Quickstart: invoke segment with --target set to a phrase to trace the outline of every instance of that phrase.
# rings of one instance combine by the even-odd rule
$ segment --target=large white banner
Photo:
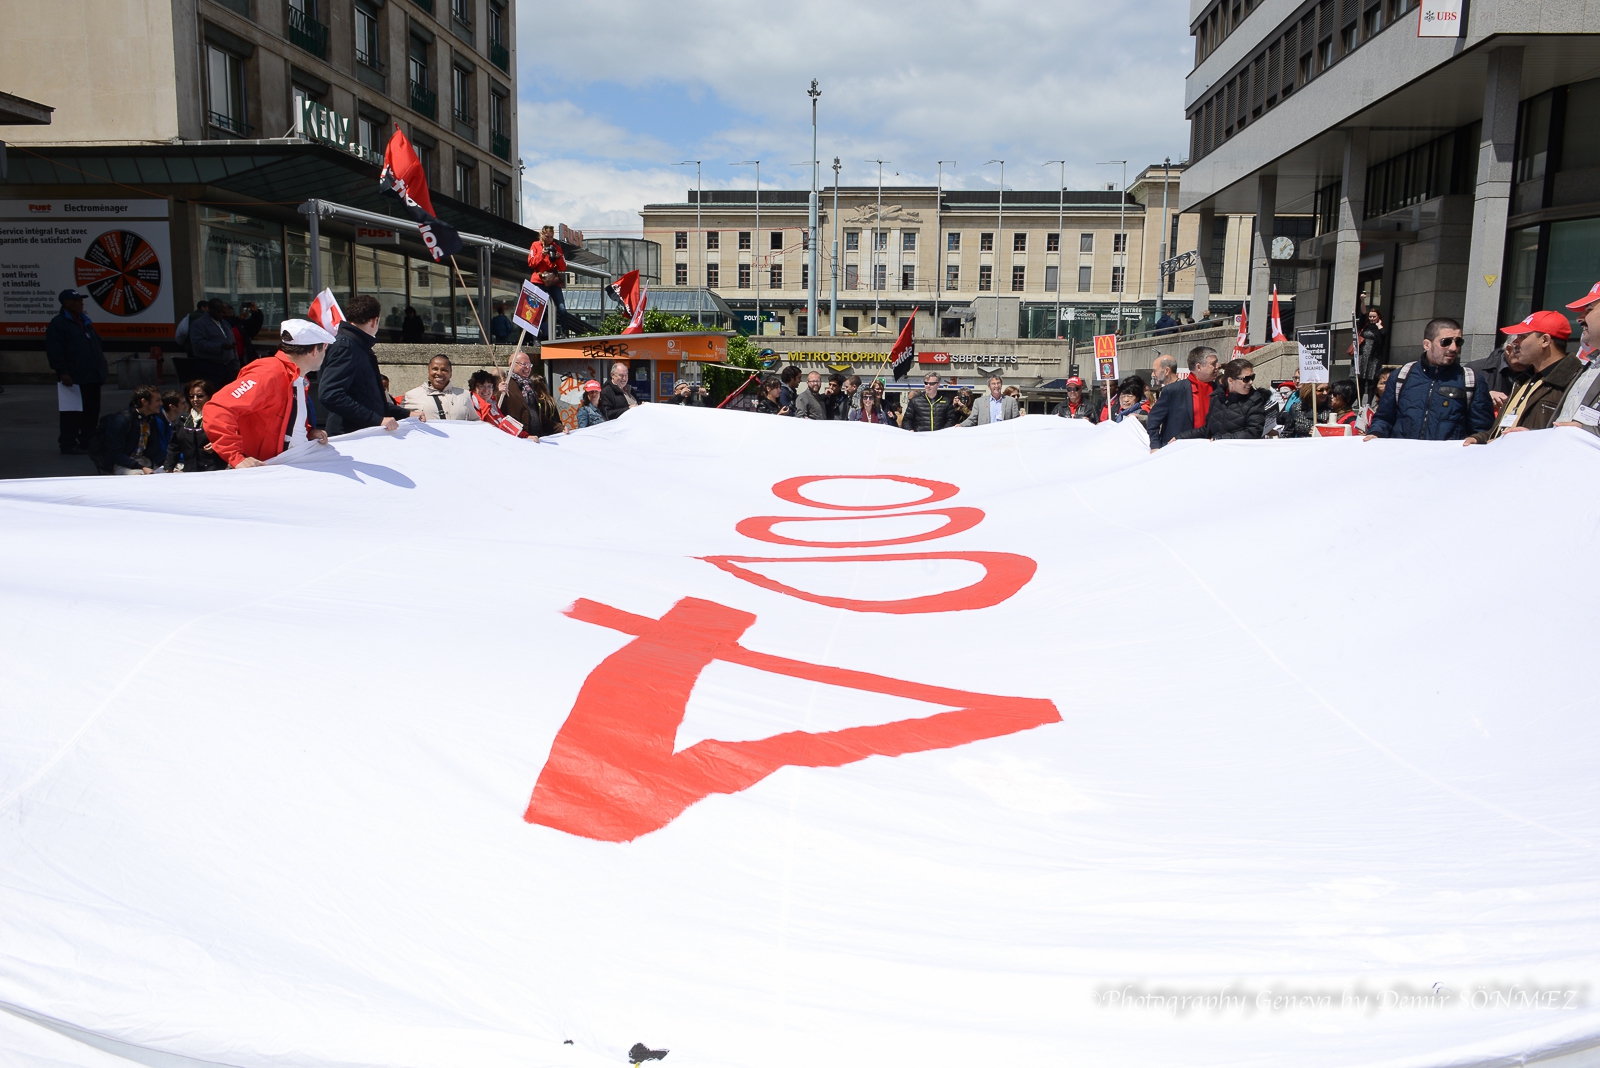
[[[175,326],[167,200],[0,200],[0,337],[43,337],[48,321],[61,311],[57,294],[72,287],[87,294],[84,310],[104,338],[171,338]]]
[[[637,1042],[685,1068],[923,1065],[1312,1066],[1522,1063],[1600,1043],[1600,795],[1587,563],[1600,547],[1600,440],[1567,429],[1510,436],[1490,446],[1347,440],[1176,444],[1151,455],[1138,427],[1036,417],[936,434],[645,404],[612,423],[533,444],[477,423],[433,423],[359,433],[250,472],[0,483],[0,678],[0,1064],[462,1067],[623,1065]],[[1553,558],[1559,573],[1532,581],[1518,561]],[[1473,545],[1496,546],[1500,574],[1487,576]]]

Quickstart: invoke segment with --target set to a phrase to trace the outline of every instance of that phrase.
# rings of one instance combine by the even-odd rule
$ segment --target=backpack
[[[1406,378],[1419,361],[1410,361],[1399,368],[1396,374],[1395,396],[1398,405],[1400,393]],[[1463,365],[1464,383],[1467,394],[1467,406],[1470,410],[1475,388],[1475,373],[1472,368]]]

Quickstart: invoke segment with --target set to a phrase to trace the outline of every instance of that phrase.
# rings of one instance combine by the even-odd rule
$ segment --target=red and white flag
[[[630,315],[630,321],[621,333],[625,334],[643,333],[642,320],[647,300],[647,286],[641,278],[638,270],[633,270],[616,279],[607,289],[613,298],[617,300]]]
[[[380,176],[380,192],[396,198],[416,223],[428,252],[436,263],[460,253],[463,245],[458,231],[435,215],[428,187],[426,173],[410,141],[397,123],[385,150],[383,166]]]
[[[1235,355],[1251,351],[1248,340],[1247,312],[1241,307],[1238,323],[1238,332],[1234,349]]]
[[[338,326],[345,318],[330,288],[324,288],[310,304],[307,315],[308,319],[322,327],[331,334],[336,334]]]
[[[1288,341],[1282,330],[1278,296],[1275,285],[1272,290],[1271,314],[1269,339],[1274,342]]]

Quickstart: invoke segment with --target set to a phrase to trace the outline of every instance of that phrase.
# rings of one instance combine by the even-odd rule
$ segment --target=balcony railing
[[[412,109],[432,120],[437,120],[437,93],[418,82],[412,81],[410,85],[410,99]]]
[[[386,71],[386,64],[375,56],[358,48],[356,52],[356,59],[357,63],[355,72],[359,80],[368,85],[381,91],[386,91],[387,86]]]
[[[511,142],[509,136],[499,132],[492,132],[491,137],[493,154],[506,162],[510,161]]]
[[[288,10],[288,35],[291,43],[321,58],[326,58],[329,30],[327,26],[302,11],[290,6]]]
[[[504,72],[509,73],[510,53],[508,48],[499,41],[490,41],[489,46],[489,56],[492,63]]]
[[[254,127],[235,118],[213,111],[208,111],[208,121],[211,126],[242,137],[246,136],[252,131]]]
[[[452,0],[452,19],[470,32],[474,28],[470,12],[461,0]]]

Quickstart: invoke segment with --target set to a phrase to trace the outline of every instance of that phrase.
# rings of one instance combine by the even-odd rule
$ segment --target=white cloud
[[[572,208],[649,189],[649,199],[679,200],[693,181],[665,165],[687,157],[707,160],[707,187],[733,184],[719,175],[727,161],[761,157],[764,183],[797,189],[807,184],[807,171],[786,165],[810,156],[810,106],[804,91],[814,76],[821,82],[818,153],[826,166],[838,155],[846,183],[870,183],[877,172],[865,159],[886,158],[901,182],[933,183],[938,158],[958,160],[944,171],[951,187],[994,187],[998,168],[981,166],[986,159],[1005,158],[1008,188],[1053,188],[1058,168],[1039,165],[1064,156],[1070,187],[1095,187],[1120,174],[1100,161],[1128,158],[1130,176],[1149,163],[1187,155],[1187,127],[1182,114],[1182,80],[1193,61],[1184,0],[1134,0],[1040,4],[1033,0],[926,0],[913,4],[816,0],[800,7],[750,0],[691,0],[675,5],[615,0],[601,17],[585,5],[526,7],[521,14],[522,142],[526,153],[535,140],[530,123],[537,114],[562,135],[557,155],[571,161],[570,176],[593,184],[571,187],[541,180],[541,196]],[[581,161],[625,160],[640,168],[607,177]],[[583,219],[611,219],[620,206]]]

